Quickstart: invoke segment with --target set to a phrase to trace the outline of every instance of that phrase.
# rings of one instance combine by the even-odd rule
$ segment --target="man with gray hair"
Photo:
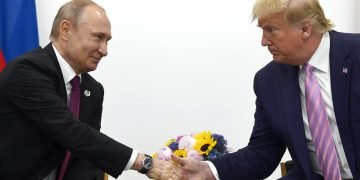
[[[9,63],[0,75],[0,180],[41,180],[45,179],[60,180],[93,180],[95,176],[95,169],[99,168],[114,177],[118,177],[124,170],[131,169],[155,179],[171,179],[171,175],[164,173],[167,169],[172,167],[172,163],[153,159],[147,155],[138,152],[122,144],[99,132],[102,113],[102,107],[104,91],[103,86],[87,73],[95,70],[102,57],[107,55],[107,44],[111,37],[111,25],[104,9],[91,0],[73,0],[62,6],[54,20],[50,38],[52,42],[43,48],[38,48],[17,58]]]
[[[263,31],[261,44],[267,47],[274,60],[268,64],[255,74],[254,89],[257,98],[256,103],[255,122],[248,146],[235,152],[207,162],[201,162],[179,158],[173,155],[173,160],[181,166],[175,173],[183,179],[218,179],[225,180],[242,179],[253,180],[266,178],[275,170],[287,148],[294,162],[294,169],[290,170],[282,179],[315,180],[323,180],[360,179],[360,38],[359,34],[342,33],[332,30],[332,24],[325,16],[318,0],[257,0],[253,9],[253,18],[258,20],[258,25]]]

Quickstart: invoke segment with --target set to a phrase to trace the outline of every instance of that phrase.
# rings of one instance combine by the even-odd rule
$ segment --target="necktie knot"
[[[70,82],[70,83],[73,89],[74,88],[80,88],[80,77],[76,75]]]
[[[311,65],[307,63],[303,65],[303,67],[304,71],[308,74],[307,75],[313,74],[311,73],[315,70],[314,66]]]

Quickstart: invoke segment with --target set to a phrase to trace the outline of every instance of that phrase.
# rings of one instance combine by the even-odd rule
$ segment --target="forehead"
[[[111,36],[111,25],[109,20],[105,12],[106,11],[104,11],[98,7],[94,6],[89,6],[84,9],[84,13],[80,19],[79,23],[79,27],[82,28],[86,27],[92,30],[92,31],[102,33],[106,35]]]
[[[276,13],[261,17],[258,18],[258,24],[260,27],[269,26],[267,25],[277,26],[286,25],[288,24],[285,17],[284,13]]]

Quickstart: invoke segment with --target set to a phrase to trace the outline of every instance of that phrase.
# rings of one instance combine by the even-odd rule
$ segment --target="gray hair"
[[[83,14],[84,14],[84,9],[89,6],[93,5],[98,7],[104,11],[105,11],[103,8],[91,0],[73,0],[61,6],[53,22],[53,23],[50,35],[50,40],[54,41],[58,38],[59,34],[59,29],[60,25],[63,20],[67,20],[71,22],[77,27]]]

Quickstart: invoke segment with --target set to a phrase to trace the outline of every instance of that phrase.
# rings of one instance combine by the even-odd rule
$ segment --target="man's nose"
[[[271,45],[271,41],[267,39],[264,35],[264,33],[262,37],[261,44],[263,46],[267,46]]]
[[[102,56],[107,56],[108,53],[107,48],[107,42],[101,42],[99,49],[99,53],[100,52]]]

